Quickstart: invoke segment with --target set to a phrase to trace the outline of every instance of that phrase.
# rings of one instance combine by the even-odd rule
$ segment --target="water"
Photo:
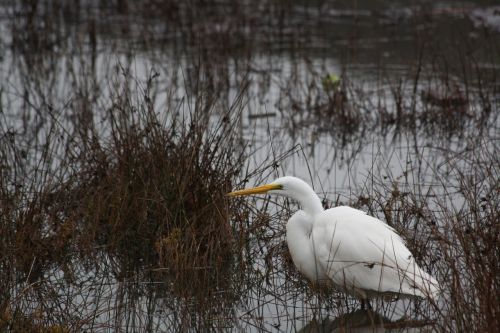
[[[16,145],[27,152],[20,179],[39,175],[30,171],[44,156],[44,146],[56,140],[51,129],[61,126],[68,138],[81,129],[111,135],[104,119],[110,116],[106,111],[124,94],[131,93],[131,100],[140,105],[150,77],[157,73],[152,88],[155,110],[168,123],[173,109],[188,118],[200,91],[206,91],[204,98],[215,98],[218,109],[228,111],[242,97],[241,109],[230,113],[239,118],[235,130],[240,137],[248,171],[270,166],[239,184],[254,185],[282,175],[294,175],[309,181],[327,205],[348,204],[360,207],[385,220],[388,201],[377,202],[394,191],[418,193],[425,198],[442,198],[461,208],[465,198],[448,194],[459,188],[455,170],[471,171],[467,161],[475,150],[498,153],[498,75],[500,70],[498,8],[486,1],[456,5],[446,2],[427,4],[384,3],[377,9],[370,1],[348,4],[269,5],[268,12],[252,12],[253,5],[213,4],[209,7],[174,4],[172,8],[144,8],[139,5],[100,6],[85,0],[77,7],[54,8],[49,1],[39,4],[34,17],[28,4],[2,3],[0,70],[1,139],[13,135]],[[319,291],[308,285],[291,264],[284,241],[284,221],[297,207],[286,200],[248,199],[255,208],[243,228],[235,224],[241,253],[226,264],[224,276],[208,282],[193,275],[193,285],[201,285],[203,290],[191,290],[173,278],[168,268],[138,262],[128,267],[126,258],[103,252],[96,263],[75,256],[67,266],[48,262],[38,282],[28,278],[10,285],[10,300],[33,322],[41,321],[47,308],[57,309],[49,315],[61,318],[59,324],[94,331],[146,331],[191,330],[209,328],[248,331],[297,331],[314,321],[323,323],[350,314],[360,303],[334,291]],[[376,311],[393,321],[406,317],[418,320],[434,316],[433,308],[420,301],[374,302]],[[52,146],[54,160],[49,164],[55,179],[67,177],[58,173],[67,162],[63,157],[73,142],[64,140]],[[322,82],[329,73],[341,77],[340,86],[330,89]],[[224,112],[210,112],[209,124],[217,124]],[[418,325],[399,325],[394,331],[419,331]],[[408,220],[409,234],[420,230],[417,222]],[[365,318],[357,319],[370,329],[374,328]],[[439,211],[439,199],[428,206]],[[167,16],[170,10],[178,17]]]

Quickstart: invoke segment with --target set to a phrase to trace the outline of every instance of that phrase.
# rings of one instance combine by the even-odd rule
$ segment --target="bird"
[[[299,203],[302,209],[293,214],[286,224],[286,241],[294,264],[298,270],[313,283],[331,285],[342,292],[360,299],[362,306],[372,298],[379,297],[418,298],[436,301],[440,293],[440,288],[436,279],[419,267],[401,236],[388,224],[357,209],[347,206],[339,206],[325,210],[319,197],[307,183],[299,178],[291,176],[285,176],[265,185],[234,191],[226,194],[231,197],[270,193],[287,197]]]

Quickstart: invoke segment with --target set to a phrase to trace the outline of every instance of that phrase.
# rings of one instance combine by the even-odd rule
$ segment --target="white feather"
[[[411,296],[436,299],[439,294],[439,286],[436,280],[419,267],[401,237],[387,224],[354,208],[343,206],[324,210],[318,196],[306,182],[294,177],[282,177],[270,184],[251,189],[236,191],[229,194],[233,196],[263,193],[267,192],[287,196],[297,201],[303,209],[293,215],[287,223],[287,244],[293,260],[298,270],[313,282],[332,283],[343,291],[363,299],[375,296],[389,295]]]

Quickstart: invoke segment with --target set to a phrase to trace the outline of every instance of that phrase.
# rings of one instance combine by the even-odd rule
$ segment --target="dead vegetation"
[[[145,281],[168,279],[176,281],[174,290],[179,297],[205,299],[213,296],[214,288],[228,289],[230,284],[227,274],[232,271],[234,251],[234,233],[230,223],[230,206],[225,197],[241,170],[243,161],[233,129],[235,118],[228,113],[217,115],[210,110],[214,106],[197,101],[193,109],[183,116],[172,114],[162,118],[157,114],[146,89],[137,106],[124,94],[117,97],[102,124],[109,134],[105,135],[81,131],[67,138],[63,128],[54,127],[49,136],[64,137],[72,143],[61,159],[65,162],[54,171],[51,141],[47,141],[48,150],[35,165],[34,173],[42,173],[41,177],[19,179],[13,184],[18,169],[24,166],[16,157],[20,154],[19,147],[4,136],[3,141],[2,206],[2,242],[3,290],[10,290],[13,294],[5,294],[1,304],[4,312],[17,311],[16,295],[20,292],[31,294],[40,285],[48,284],[54,271],[61,271],[66,282],[75,283],[82,268],[88,272],[95,269],[96,261],[109,258],[114,277],[119,281],[132,277]],[[19,317],[11,317],[4,327],[9,327],[27,313],[21,312]],[[42,308],[42,314],[47,321],[52,315],[50,309]],[[154,85],[152,77],[146,86]],[[214,122],[209,128],[206,122]]]
[[[74,2],[24,0],[9,7],[11,43],[0,38],[0,45],[10,45],[7,76],[0,89],[0,330],[42,332],[166,330],[174,326],[181,331],[242,327],[263,330],[273,327],[289,332],[303,326],[313,317],[349,315],[358,302],[332,290],[320,290],[308,284],[292,266],[285,243],[283,222],[296,207],[286,202],[264,199],[227,201],[225,192],[254,180],[263,181],[279,173],[294,156],[307,157],[307,147],[295,144],[302,141],[313,146],[320,137],[331,136],[331,149],[349,164],[375,132],[395,145],[408,136],[416,160],[400,162],[408,166],[402,175],[385,175],[386,169],[373,170],[361,183],[351,184],[350,197],[324,196],[329,205],[347,203],[374,214],[402,232],[420,263],[444,285],[443,302],[427,304],[417,301],[404,305],[404,315],[430,322],[436,331],[494,331],[498,325],[499,255],[499,196],[498,100],[497,71],[483,68],[474,49],[491,57],[499,53],[489,33],[451,54],[435,45],[428,31],[418,32],[416,41],[423,54],[411,59],[408,72],[395,78],[378,73],[376,85],[361,85],[348,66],[340,69],[336,78],[327,66],[318,66],[300,52],[309,44],[303,34],[314,31],[314,38],[325,37],[317,32],[324,17],[312,11],[297,14],[288,3],[272,2],[221,4],[217,2],[100,2],[98,6]],[[293,55],[290,70],[255,58],[259,51],[283,52],[282,48]],[[293,146],[281,145],[269,128],[277,114],[282,131],[293,138]],[[247,134],[246,121],[254,111],[254,119],[267,119],[267,131]],[[399,311],[394,303],[376,302],[376,308],[387,318]],[[136,55],[152,60],[137,70]],[[262,160],[260,149],[270,143],[271,149]],[[355,38],[349,40],[349,53],[356,49]],[[447,162],[433,165],[433,155]],[[436,155],[422,154],[432,148]],[[315,175],[326,170],[308,170]],[[301,24],[313,21],[319,26]]]

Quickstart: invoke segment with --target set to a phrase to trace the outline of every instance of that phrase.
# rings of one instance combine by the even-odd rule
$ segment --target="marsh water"
[[[327,207],[345,203],[362,209],[384,220],[404,218],[404,207],[394,204],[400,196],[429,201],[426,207],[439,217],[445,201],[451,208],[464,206],[459,174],[478,176],[474,157],[489,156],[485,161],[498,161],[500,85],[500,7],[493,1],[448,2],[406,1],[288,1],[267,3],[211,1],[178,2],[80,1],[46,1],[1,1],[0,14],[0,135],[2,144],[15,146],[19,174],[8,174],[8,189],[33,178],[33,190],[48,177],[55,183],[69,178],[63,169],[76,144],[72,134],[82,132],[106,138],[115,135],[105,120],[121,102],[138,109],[148,98],[152,111],[166,124],[193,117],[193,111],[207,104],[205,125],[217,132],[227,116],[231,119],[235,155],[244,156],[243,166],[230,185],[237,188],[263,183],[283,175],[295,175],[311,183]],[[63,265],[58,258],[37,267],[37,253],[27,259],[27,267],[10,270],[0,299],[5,318],[22,317],[30,327],[74,331],[192,331],[204,330],[259,331],[333,331],[350,321],[351,331],[441,331],[452,292],[445,292],[441,303],[430,305],[422,300],[387,301],[374,299],[375,316],[384,317],[386,329],[377,328],[373,315],[359,317],[359,301],[332,290],[318,290],[296,272],[287,254],[284,222],[298,205],[283,199],[263,197],[247,199],[245,217],[230,220],[238,247],[215,274],[210,267],[191,267],[195,271],[210,270],[211,278],[171,273],[171,267],[146,259],[140,251],[155,251],[144,247],[111,254],[104,250],[90,260],[77,249],[69,248]],[[404,236],[418,243],[420,228],[411,218],[401,225],[407,228]],[[423,264],[442,281],[446,270],[438,259]],[[43,166],[51,172],[36,172],[50,145],[51,161]],[[422,260],[432,258],[433,246],[428,245]],[[129,234],[125,237],[141,238],[142,234]]]

